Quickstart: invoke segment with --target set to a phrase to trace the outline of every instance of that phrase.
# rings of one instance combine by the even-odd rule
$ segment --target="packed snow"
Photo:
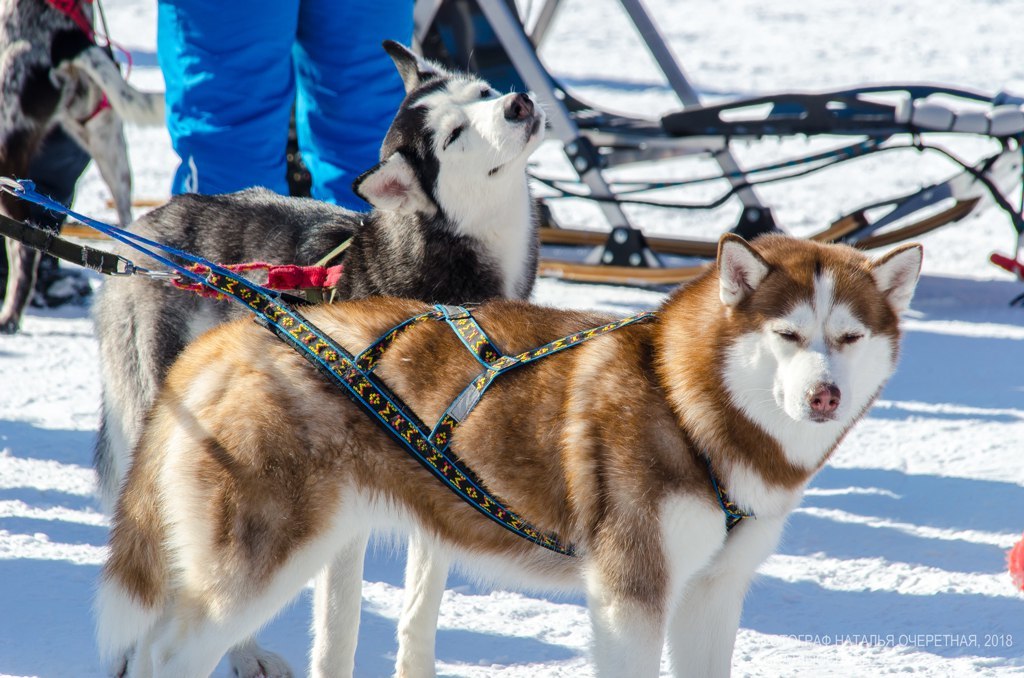
[[[1024,286],[986,261],[991,250],[1012,251],[1015,235],[1006,215],[993,209],[924,237],[925,272],[908,318],[900,367],[879,401],[814,481],[790,522],[778,553],[765,562],[746,602],[733,660],[735,675],[863,676],[910,672],[939,676],[1024,674],[1024,593],[1014,589],[1006,572],[1006,552],[1024,530],[1024,309],[1007,306]],[[0,340],[0,674],[15,676],[104,676],[94,645],[91,600],[104,553],[109,523],[96,504],[91,457],[98,416],[97,347],[87,307],[47,311],[30,309],[20,334]],[[1009,85],[1024,94],[1024,47],[1018,31],[1022,0],[899,0],[887,3],[834,3],[689,0],[648,0],[649,9],[702,95],[711,99],[775,91],[829,89],[866,82],[931,81],[995,92]],[[555,599],[484,589],[456,575],[451,578],[440,616],[438,672],[447,676],[590,676],[588,619],[581,598]],[[618,109],[650,114],[674,109],[676,101],[614,0],[568,0],[541,53],[551,70],[581,96]],[[953,173],[954,166],[939,157],[908,152],[883,155],[759,191],[784,226],[799,234],[819,227],[846,211]],[[368,555],[356,675],[389,676],[394,659],[403,563],[401,545],[382,544]],[[133,54],[132,82],[143,89],[163,87],[155,56],[155,2],[107,0],[104,4],[113,38]],[[665,292],[540,280],[534,298],[541,304],[628,313],[657,305]],[[137,198],[165,198],[176,161],[164,130],[130,129],[129,142]],[[259,635],[262,642],[305,673],[309,644],[310,596],[308,589]],[[739,207],[732,204],[713,213],[631,211],[651,232],[710,235],[734,223]],[[737,155],[747,166],[816,148],[821,142],[790,140],[737,146]],[[76,210],[113,221],[105,186],[91,167],[80,186]],[[628,175],[699,176],[715,169],[709,161],[686,160],[630,171]],[[600,227],[600,215],[591,205],[567,203],[557,213],[577,226]],[[949,137],[941,142],[970,159],[992,149],[990,141]],[[535,157],[545,174],[569,173],[557,147],[549,143]],[[720,186],[681,194],[686,199],[713,196]],[[231,674],[223,662],[215,675]]]

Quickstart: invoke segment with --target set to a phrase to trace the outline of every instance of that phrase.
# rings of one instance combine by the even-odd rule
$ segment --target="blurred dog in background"
[[[144,125],[163,125],[163,94],[139,92],[126,83],[108,48],[97,46],[92,26],[92,4],[81,0],[0,0],[0,176],[35,179],[34,171],[54,172],[66,188],[51,187],[56,199],[70,199],[74,184],[88,159],[76,160],[76,145],[95,161],[112,195],[121,225],[131,222],[131,176],[123,130],[123,121]],[[0,314],[0,333],[15,333],[34,286],[41,254],[10,239],[7,243],[8,272],[6,290]],[[34,219],[28,204],[8,195],[0,195],[0,212],[19,221]],[[70,154],[69,162],[60,161]]]

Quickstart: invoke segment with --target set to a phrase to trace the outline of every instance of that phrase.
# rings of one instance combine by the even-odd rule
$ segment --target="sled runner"
[[[541,238],[546,246],[540,274],[578,281],[662,285],[685,281],[703,270],[702,260],[713,256],[719,233],[706,239],[648,237],[623,210],[623,205],[645,205],[669,209],[712,210],[735,198],[743,208],[733,232],[747,238],[782,229],[755,189],[760,184],[793,179],[868,155],[902,149],[941,154],[960,166],[960,171],[937,183],[851,211],[808,237],[821,242],[843,242],[862,248],[880,247],[918,236],[976,213],[993,203],[1008,214],[1017,235],[1016,250],[1007,258],[1024,261],[1024,218],[1008,199],[1020,187],[1022,172],[1021,141],[1024,136],[1024,99],[935,85],[870,86],[820,93],[779,93],[704,107],[641,0],[618,0],[684,108],[657,119],[643,119],[603,110],[577,98],[550,75],[536,54],[559,8],[560,0],[531,2],[532,20],[524,27],[513,0],[420,0],[416,6],[416,40],[425,56],[451,66],[479,73],[500,89],[531,90],[541,98],[549,115],[551,134],[561,142],[576,178],[567,180],[532,173],[535,180],[549,189],[545,204],[567,197],[588,199],[599,206],[608,228],[601,230],[583,229],[556,222],[548,208]],[[743,170],[729,149],[733,141],[822,135],[858,138],[838,147]],[[606,175],[609,169],[685,156],[714,158],[719,174],[682,180],[614,182]],[[931,140],[936,133],[977,135],[991,139],[997,148],[980,162],[966,163]],[[717,199],[700,204],[650,197],[657,191],[724,180],[731,186]]]

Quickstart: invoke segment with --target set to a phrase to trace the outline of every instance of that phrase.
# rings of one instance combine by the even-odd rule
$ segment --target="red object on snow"
[[[1016,588],[1024,591],[1024,536],[1008,553],[1008,569],[1012,580]]]
[[[1019,261],[999,253],[992,253],[989,260],[994,264],[1024,279],[1024,262]]]

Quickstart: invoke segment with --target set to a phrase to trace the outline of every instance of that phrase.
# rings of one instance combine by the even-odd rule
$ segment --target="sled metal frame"
[[[502,0],[477,0],[476,4],[487,20],[526,86],[543,101],[553,136],[562,142],[569,160],[580,179],[594,197],[608,199],[615,197],[602,172],[602,161],[596,149],[624,145],[632,148],[632,162],[708,153],[708,140],[665,139],[669,143],[658,143],[650,132],[642,129],[630,134],[582,130],[576,119],[565,104],[566,96],[540,61],[536,51],[551,25],[562,0],[546,0],[538,9],[538,17],[528,34],[511,6]],[[684,107],[700,105],[699,95],[692,86],[640,0],[618,0],[651,51],[659,67]],[[623,256],[606,247],[600,252],[595,250],[591,263],[661,266],[660,262],[646,245],[641,231],[635,228],[617,202],[601,200],[599,205],[612,230],[609,240],[612,245],[635,240],[639,247]],[[419,0],[415,7],[415,46],[420,49],[445,0]],[[740,188],[737,194],[744,207],[744,218],[763,225],[762,231],[775,228],[769,212],[751,187]],[[723,139],[714,158],[733,186],[739,186],[745,181],[738,163]]]
[[[590,248],[582,263],[542,258],[540,274],[581,281],[655,285],[679,283],[700,273],[704,266],[665,267],[657,253],[704,258],[714,257],[716,242],[675,238],[647,238],[622,209],[622,199],[602,172],[607,167],[686,156],[711,155],[743,207],[739,221],[732,231],[748,238],[779,229],[769,208],[761,200],[729,148],[731,140],[806,134],[853,135],[872,139],[881,147],[893,137],[913,134],[907,125],[872,123],[873,104],[858,97],[869,92],[907,91],[912,97],[943,93],[992,104],[992,98],[967,90],[930,86],[871,87],[816,95],[782,94],[705,107],[641,0],[617,0],[683,107],[659,120],[645,120],[601,111],[574,98],[550,75],[536,54],[556,15],[562,0],[542,0],[532,8],[534,18],[528,28],[522,24],[513,0],[418,0],[415,6],[415,46],[422,52],[443,8],[478,9],[518,79],[540,99],[548,113],[551,135],[561,142],[571,166],[588,193],[578,196],[596,201],[611,230],[607,232],[550,227],[540,229],[543,244]],[[856,210],[809,238],[826,242],[847,242],[862,248],[878,247],[916,236],[967,216],[992,197],[1011,215],[1018,234],[1016,257],[1024,256],[1024,222],[1002,197],[1021,184],[1021,150],[1019,137],[1015,146],[1003,139],[1004,150],[942,181],[901,197]],[[738,108],[763,103],[803,106],[818,125],[728,125],[715,118],[716,109]],[[858,124],[845,129],[839,118],[829,119],[829,105],[847,106]],[[918,212],[925,214],[916,221],[876,234]],[[877,104],[880,119],[894,110]],[[700,120],[721,123],[685,129]],[[456,68],[474,70],[471,64],[453,63]]]

